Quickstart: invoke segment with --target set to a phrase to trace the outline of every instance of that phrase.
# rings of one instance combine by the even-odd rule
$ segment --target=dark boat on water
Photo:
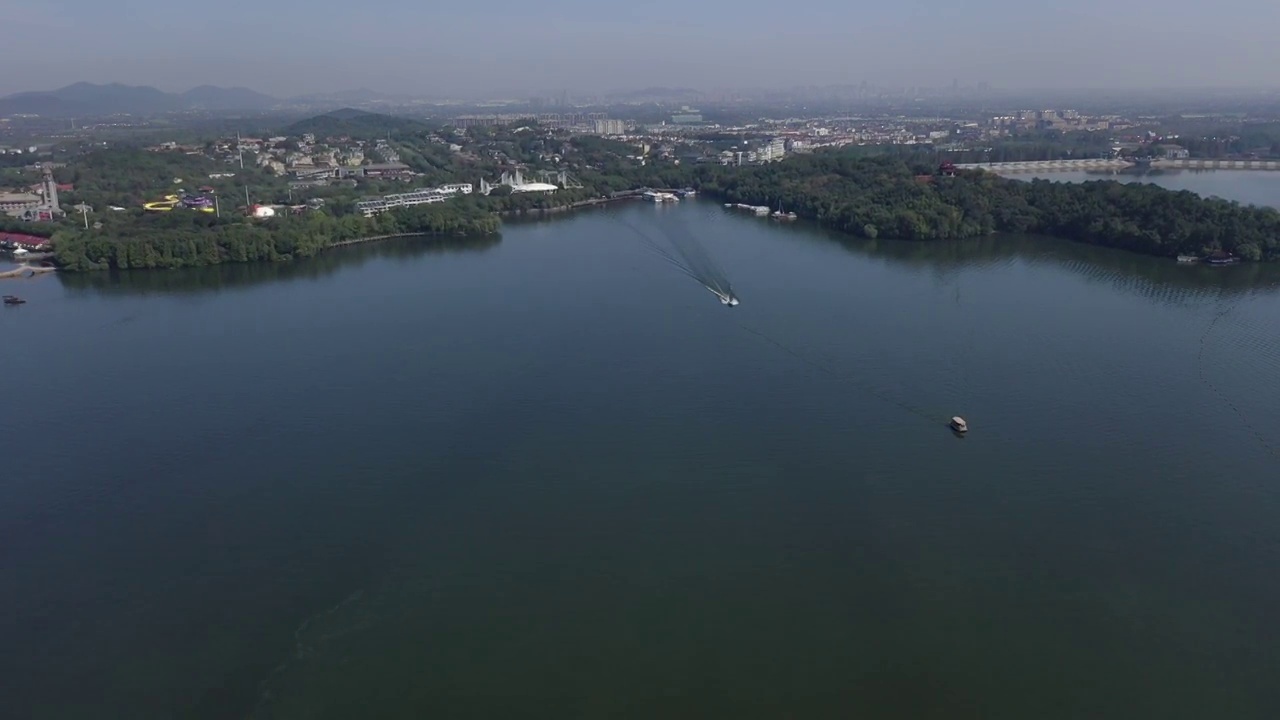
[[[1218,251],[1204,259],[1207,264],[1220,266],[1225,265],[1232,265],[1240,262],[1240,258],[1232,254],[1220,251]]]
[[[3,304],[8,305],[19,305],[27,302],[23,299],[13,295],[3,295]]]

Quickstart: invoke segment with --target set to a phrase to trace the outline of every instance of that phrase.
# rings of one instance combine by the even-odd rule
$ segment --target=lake
[[[1040,238],[1002,236],[957,244],[860,241],[738,214],[709,201],[672,207],[623,204],[544,222],[508,223],[500,239],[410,240],[336,250],[302,263],[49,277],[4,285],[30,303],[1,311],[5,456],[0,478],[0,716],[18,718],[405,718],[444,717],[1275,718],[1280,711],[1280,332],[1280,266],[1201,267]],[[695,235],[731,278],[743,304],[732,309],[647,250],[644,241]],[[960,439],[945,427],[951,414],[965,415],[972,430]]]
[[[1071,171],[1061,172],[1050,172],[1037,175],[1009,175],[1014,178],[1038,177],[1056,181],[1077,182],[1089,180],[1108,179],[1124,182],[1148,182],[1174,190],[1188,190],[1204,196],[1214,196],[1249,204],[1280,207],[1280,172],[1269,171],[1172,169],[1149,168],[1142,170],[1135,168],[1116,172]]]

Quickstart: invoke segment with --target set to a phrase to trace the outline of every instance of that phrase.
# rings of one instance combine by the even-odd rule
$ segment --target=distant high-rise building
[[[624,121],[616,119],[596,119],[592,121],[594,133],[602,135],[620,135],[626,133],[626,125]]]
[[[774,161],[783,159],[786,153],[786,143],[785,138],[773,138],[769,143],[760,148],[755,154],[758,161],[765,162]]]

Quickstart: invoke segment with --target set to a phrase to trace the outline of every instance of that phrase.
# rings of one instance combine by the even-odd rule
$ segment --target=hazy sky
[[[1045,4],[1020,0],[888,0],[874,4],[852,0],[812,0],[796,3],[756,0],[645,0],[627,3],[604,0],[494,0],[339,2],[335,0],[225,0],[215,3],[130,0],[128,7],[99,0],[19,0],[6,6],[0,31],[7,71],[0,75],[0,93],[54,88],[80,80],[152,85],[171,91],[202,84],[241,85],[279,96],[352,88],[446,94],[474,91],[527,95],[559,89],[586,91],[677,85],[704,89],[868,82],[889,85],[989,84],[1009,88],[1278,85],[1280,5],[1276,0],[1079,0]]]

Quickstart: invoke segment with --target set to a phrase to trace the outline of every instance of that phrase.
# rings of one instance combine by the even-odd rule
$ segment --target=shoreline
[[[0,279],[21,279],[30,278],[38,275],[57,272],[57,267],[39,266],[21,266],[10,270],[0,272]]]
[[[325,248],[326,250],[334,248],[343,247],[398,238],[426,236],[430,233],[414,232],[407,232],[357,238],[336,242],[331,244]]]
[[[525,210],[507,210],[496,213],[499,217],[519,217],[531,215],[546,215],[563,213],[590,207],[594,207],[637,198],[641,190],[621,191],[609,197],[598,197],[549,208],[533,208]]]

